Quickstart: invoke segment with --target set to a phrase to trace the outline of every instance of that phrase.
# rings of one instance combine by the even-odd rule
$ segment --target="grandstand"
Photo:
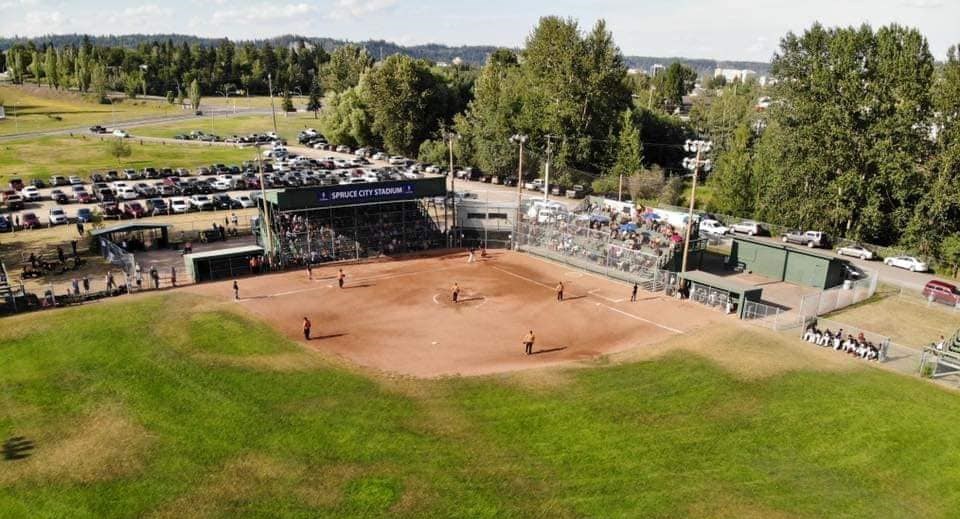
[[[445,179],[441,176],[418,179],[269,191],[261,205],[256,232],[259,242],[276,265],[285,266],[371,257],[427,250],[446,246],[448,224],[442,201],[446,195]]]

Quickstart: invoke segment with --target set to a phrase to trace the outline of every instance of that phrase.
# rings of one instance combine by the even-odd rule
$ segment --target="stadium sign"
[[[317,191],[316,201],[318,205],[324,205],[344,203],[357,204],[414,198],[416,191],[415,187],[411,182],[393,185],[372,187],[368,185],[351,185],[329,190]]]

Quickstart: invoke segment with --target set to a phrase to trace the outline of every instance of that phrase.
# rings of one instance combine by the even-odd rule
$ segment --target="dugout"
[[[281,266],[372,257],[387,254],[421,251],[446,246],[449,223],[443,202],[447,193],[445,176],[433,176],[416,179],[366,182],[274,190],[268,191],[260,207],[257,236],[267,253]]]
[[[100,240],[105,239],[118,245],[126,244],[124,250],[131,252],[168,248],[169,242],[169,230],[173,225],[158,223],[142,223],[130,222],[91,231],[90,236],[96,239],[92,242],[100,246]]]
[[[727,278],[696,270],[679,274],[681,280],[689,284],[689,298],[693,300],[709,306],[726,306],[728,302],[733,304],[733,313],[742,319],[746,302],[761,302],[762,288],[740,282]]]
[[[238,247],[188,254],[184,255],[184,262],[187,273],[194,282],[210,281],[229,278],[251,274],[250,263],[251,258],[264,255],[264,249],[259,246],[242,246]]]
[[[825,290],[843,283],[845,261],[828,254],[808,248],[795,246],[788,244],[738,236],[734,237],[728,262],[731,267],[780,281],[803,285]]]

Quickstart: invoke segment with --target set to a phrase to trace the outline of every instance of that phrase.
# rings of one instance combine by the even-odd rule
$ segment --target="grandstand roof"
[[[446,179],[442,177],[425,177],[427,178],[392,181],[343,184],[305,188],[296,188],[268,191],[265,199],[279,211],[290,211],[384,203],[422,199],[446,195]]]
[[[156,223],[135,223],[131,222],[110,227],[91,231],[91,236],[95,237],[117,233],[149,230],[164,229],[172,227],[170,224]]]

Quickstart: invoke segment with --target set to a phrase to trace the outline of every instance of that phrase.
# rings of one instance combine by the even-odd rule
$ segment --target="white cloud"
[[[921,9],[934,9],[939,8],[944,6],[944,2],[941,0],[903,0],[899,3],[905,7]]]
[[[398,0],[336,0],[328,15],[331,18],[337,19],[350,18],[357,18],[371,14],[392,7]]]
[[[55,34],[61,32],[65,32],[66,28],[65,18],[61,12],[56,10],[41,10],[26,12],[23,17],[22,22],[15,24],[16,32],[20,34],[29,35],[34,35]]]
[[[110,15],[106,21],[112,25],[118,25],[124,27],[142,27],[145,25],[156,25],[162,18],[166,18],[173,14],[173,9],[158,6],[154,4],[145,4],[135,7],[128,7],[117,13]]]
[[[247,23],[301,20],[316,14],[318,8],[306,3],[297,3],[295,4],[263,4],[236,9],[218,9],[213,13],[212,20],[216,24],[231,23]]]

